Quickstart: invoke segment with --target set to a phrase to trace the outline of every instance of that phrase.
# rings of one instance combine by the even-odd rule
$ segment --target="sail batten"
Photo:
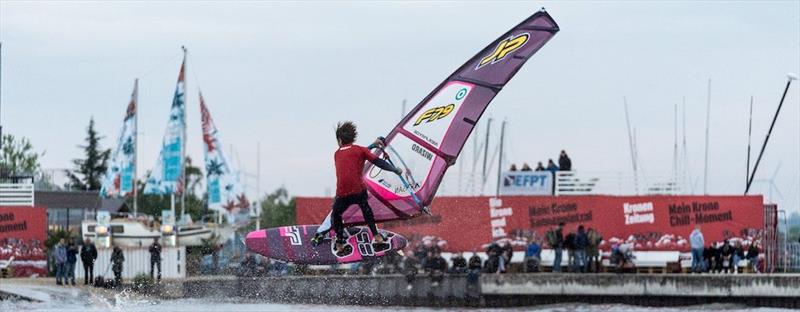
[[[394,163],[401,166],[407,181],[414,181],[408,187],[393,173],[383,171],[371,165],[365,169],[364,180],[369,192],[369,201],[377,222],[410,218],[419,215],[425,205],[430,205],[448,167],[454,164],[466,141],[490,103],[527,60],[551,39],[560,28],[546,11],[539,11],[499,37],[462,65],[413,108],[386,137],[387,144],[397,151],[390,157],[400,159]],[[359,209],[351,207],[342,216],[346,225],[361,224],[365,221]],[[420,198],[422,205],[418,204],[414,197]]]

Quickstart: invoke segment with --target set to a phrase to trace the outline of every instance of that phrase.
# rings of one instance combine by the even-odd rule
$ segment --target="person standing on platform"
[[[62,279],[66,284],[66,274],[67,252],[67,248],[65,244],[65,239],[61,238],[56,246],[54,255],[56,267],[56,279],[57,285],[62,285]]]
[[[84,242],[80,255],[84,270],[85,276],[84,285],[93,284],[94,274],[93,276],[94,263],[97,258],[97,250],[94,244],[87,238]]]
[[[575,254],[574,261],[574,267],[573,272],[578,272],[585,273],[587,265],[586,264],[586,250],[589,244],[589,240],[586,233],[583,225],[579,225],[577,232],[575,236],[574,250]]]
[[[151,269],[150,267],[150,277],[154,279],[154,267],[157,267],[158,271],[157,277],[157,281],[160,282],[161,278],[161,256],[162,248],[158,241],[158,238],[154,238],[152,243],[149,248]]]
[[[564,222],[561,222],[555,229],[547,233],[548,242],[553,249],[555,256],[552,271],[555,272],[561,272],[561,266],[563,249],[563,237],[562,230],[565,224]]]
[[[587,233],[588,238],[587,257],[588,257],[587,264],[588,272],[598,273],[600,270],[600,259],[599,246],[602,241],[602,237],[594,228],[589,228]]]
[[[77,260],[77,256],[79,252],[78,248],[75,244],[73,240],[70,240],[67,247],[67,256],[66,269],[65,284],[69,284],[71,280],[71,285],[76,286],[75,279],[75,271]]]
[[[113,251],[111,256],[112,268],[115,277],[114,282],[114,286],[117,287],[121,285],[122,281],[122,277],[123,265],[125,258],[122,251],[120,247],[114,245]]]
[[[572,164],[570,159],[565,151],[566,150],[562,150],[559,157],[559,170],[562,171],[571,171]]]
[[[704,260],[703,255],[703,251],[705,246],[704,242],[704,238],[699,225],[697,225],[690,235],[690,243],[692,251],[692,271],[700,274],[703,270],[703,266],[702,264]]]

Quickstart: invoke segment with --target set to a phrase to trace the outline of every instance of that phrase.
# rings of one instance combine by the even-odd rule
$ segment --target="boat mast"
[[[484,143],[485,144],[484,149],[483,167],[482,170],[482,180],[481,193],[483,193],[483,190],[486,182],[488,154],[490,129],[492,121],[492,117],[487,120],[487,124],[486,139]]]
[[[629,142],[629,146],[634,177],[634,186],[637,195],[639,193],[638,188],[638,169],[636,161],[636,157],[634,145],[633,136],[631,130],[627,101],[626,97],[623,97],[623,99],[627,129],[628,136]]]
[[[709,137],[710,120],[710,116],[711,98],[710,99],[711,91],[711,81],[710,77],[708,81],[707,106],[707,117],[706,121],[705,144],[705,154],[704,167],[703,194],[706,195],[708,194],[707,189],[708,165]]]
[[[778,106],[767,134],[764,140],[761,150],[754,166],[746,187],[745,193],[743,194],[747,195],[751,186],[756,172],[759,164],[761,160],[767,144],[769,140],[770,136],[775,124],[792,81],[798,78],[792,74],[788,74],[788,79],[781,99]]]
[[[751,96],[750,102],[749,123],[748,130],[747,145],[746,168],[745,184],[747,185],[748,179],[749,181],[751,150],[751,143],[752,123],[753,101],[753,96]]]
[[[186,61],[188,52],[184,45],[182,48],[184,56],[184,62],[183,66],[184,74],[184,110],[182,118],[183,118],[182,127],[183,125],[183,137],[181,153],[181,166],[182,174],[181,172],[182,186],[183,184],[181,195],[181,217],[176,220],[181,220],[185,213],[185,195],[187,191],[186,178],[186,142],[187,138],[186,123],[186,113],[188,106],[188,90],[186,80]]]
[[[137,185],[138,163],[138,118],[139,120],[138,111],[139,104],[138,101],[138,79],[136,77],[134,87],[134,128],[133,135],[134,139],[133,172],[133,204],[134,216],[138,216],[138,189]]]
[[[508,121],[504,120],[501,126],[500,140],[499,149],[499,155],[497,175],[497,179],[496,192],[495,197],[499,197],[500,195],[501,177],[503,169],[503,160],[504,144],[505,128]]]

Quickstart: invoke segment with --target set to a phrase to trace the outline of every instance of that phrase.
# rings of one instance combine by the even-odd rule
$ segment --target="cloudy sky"
[[[754,155],[759,148],[785,85],[787,72],[800,72],[800,2],[577,2],[160,2],[45,2],[4,0],[0,2],[0,40],[2,44],[2,124],[5,132],[30,138],[37,149],[45,150],[44,168],[67,168],[77,156],[90,117],[94,117],[107,147],[116,139],[134,79],[140,78],[140,174],[154,165],[167,119],[183,45],[189,49],[188,150],[193,159],[202,159],[197,88],[201,88],[224,141],[235,150],[235,163],[256,175],[256,145],[260,141],[262,190],[269,190],[284,184],[295,195],[325,195],[335,184],[331,157],[335,147],[332,130],[338,120],[354,120],[360,125],[361,143],[388,132],[400,118],[404,98],[413,106],[464,61],[515,24],[545,6],[562,30],[528,62],[492,103],[485,116],[508,121],[508,163],[534,162],[556,157],[561,148],[570,152],[575,169],[600,175],[632,171],[622,97],[627,98],[643,173],[651,177],[671,175],[673,166],[674,110],[685,96],[689,191],[702,192],[707,88],[711,78],[711,108],[708,193],[739,194],[744,190],[748,104],[754,96]],[[800,203],[800,85],[794,84],[788,94],[758,175],[768,179],[780,165],[775,181],[782,195],[772,194],[782,207],[796,212]],[[755,192],[769,194],[765,182],[754,187]],[[447,181],[455,181],[458,165],[450,173]],[[464,171],[470,171],[472,160],[466,158]]]

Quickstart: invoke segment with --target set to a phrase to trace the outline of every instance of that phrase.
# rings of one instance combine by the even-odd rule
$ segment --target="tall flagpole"
[[[134,140],[134,154],[133,156],[134,160],[133,162],[134,166],[133,171],[133,202],[134,216],[138,216],[138,185],[137,187],[138,179],[138,115],[138,78],[135,79],[134,90],[134,134],[133,132]]]
[[[706,130],[705,133],[705,153],[704,168],[703,191],[703,195],[708,195],[707,187],[708,183],[707,184],[708,174],[708,157],[709,137],[710,119],[711,97],[710,99],[711,93],[711,80],[709,77],[708,83],[707,106]]]
[[[181,177],[182,181],[181,204],[181,215],[179,219],[184,217],[185,211],[185,195],[187,190],[186,179],[186,142],[187,138],[186,125],[186,113],[188,106],[188,90],[186,80],[186,61],[188,52],[186,48],[182,46],[184,57],[182,66],[184,83],[184,110],[182,118],[183,118],[182,127],[183,125],[183,137],[181,155],[182,176]]]

